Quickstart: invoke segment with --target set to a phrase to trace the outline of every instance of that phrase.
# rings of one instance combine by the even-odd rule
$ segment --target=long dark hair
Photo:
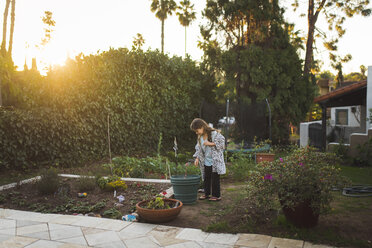
[[[195,132],[198,129],[203,128],[204,132],[207,133],[208,141],[211,142],[212,142],[211,132],[214,131],[218,131],[218,130],[211,127],[202,119],[200,118],[196,118],[191,122],[190,127],[190,129]],[[198,140],[200,137],[201,136],[198,136]]]

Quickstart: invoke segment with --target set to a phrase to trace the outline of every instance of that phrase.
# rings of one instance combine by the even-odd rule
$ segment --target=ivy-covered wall
[[[157,52],[130,51],[126,49],[113,49],[96,55],[84,56],[68,61],[67,65],[53,70],[40,82],[35,82],[35,76],[29,76],[31,72],[24,73],[19,87],[23,90],[17,108],[8,107],[0,109],[0,168],[23,168],[33,166],[52,165],[69,166],[108,157],[107,134],[107,116],[110,116],[110,129],[111,149],[113,154],[150,154],[156,151],[159,135],[163,132],[163,143],[171,146],[174,135],[182,146],[196,138],[189,129],[190,121],[197,116],[202,98],[211,93],[200,90],[211,83],[211,78],[203,75],[194,61],[177,57],[170,58]]]

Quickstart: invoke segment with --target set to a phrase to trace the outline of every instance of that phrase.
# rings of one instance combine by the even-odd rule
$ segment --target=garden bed
[[[61,178],[57,193],[47,195],[39,194],[36,183],[24,184],[17,187],[1,191],[0,194],[0,208],[6,208],[47,213],[52,213],[81,215],[100,216],[110,218],[121,218],[122,215],[129,214],[135,211],[135,206],[137,202],[155,195],[169,188],[171,184],[134,182],[126,182],[127,190],[117,189],[116,196],[122,195],[126,198],[120,205],[118,198],[114,196],[114,190],[103,190],[96,186],[90,191],[86,191],[87,195],[82,198],[78,197],[78,193],[84,193],[79,190],[79,179]]]

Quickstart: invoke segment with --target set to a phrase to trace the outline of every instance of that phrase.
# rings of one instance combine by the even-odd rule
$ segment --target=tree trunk
[[[164,20],[161,20],[161,52],[164,53]]]
[[[12,0],[11,17],[10,34],[9,42],[8,53],[11,58],[12,51],[13,39],[14,30],[15,14],[15,4],[16,0]]]
[[[186,25],[185,28],[185,59],[187,54],[186,51],[186,45],[187,41],[186,36]]]
[[[314,37],[315,25],[317,21],[320,12],[323,8],[327,0],[322,0],[318,7],[317,8],[315,12],[315,9],[314,0],[309,0],[308,13],[308,33],[306,45],[306,50],[304,67],[304,71],[303,73],[305,77],[309,77],[311,74],[311,70],[313,66],[313,49]]]
[[[1,88],[2,84],[1,79],[0,77],[0,108],[2,105],[2,92]]]
[[[6,37],[7,25],[8,9],[9,11],[10,0],[6,0],[6,4],[4,12],[3,25],[3,38],[1,46],[1,51],[4,56],[6,53]]]

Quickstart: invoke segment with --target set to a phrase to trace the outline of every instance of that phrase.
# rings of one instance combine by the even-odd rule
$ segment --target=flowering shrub
[[[107,183],[107,187],[113,189],[118,190],[116,189],[126,190],[127,188],[127,186],[125,182],[119,179],[119,180],[114,181]]]
[[[285,158],[281,158],[273,162],[263,162],[257,165],[257,170],[251,173],[248,185],[248,191],[251,200],[255,200],[255,203],[259,205],[262,210],[270,210],[275,204],[275,200],[278,196],[282,208],[294,208],[299,204],[307,201],[311,202],[311,207],[315,213],[320,213],[329,210],[332,197],[331,191],[335,188],[341,187],[347,184],[347,180],[340,175],[340,169],[336,167],[340,161],[334,154],[317,152],[314,148],[308,147],[295,150]]]

